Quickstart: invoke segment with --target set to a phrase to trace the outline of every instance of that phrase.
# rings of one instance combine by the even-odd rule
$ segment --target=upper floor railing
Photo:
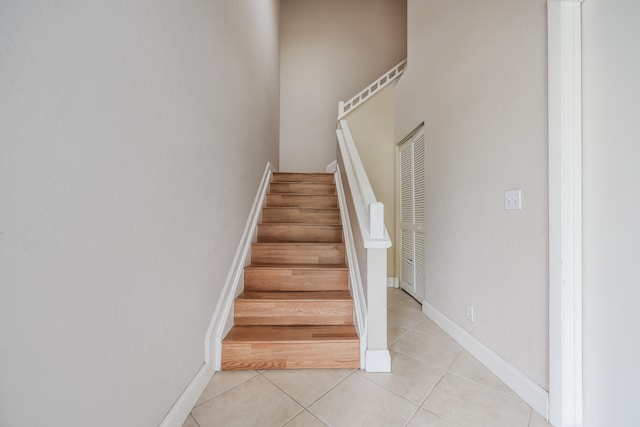
[[[338,120],[342,119],[349,113],[364,103],[364,101],[379,91],[396,79],[405,71],[407,61],[405,59],[385,73],[379,78],[357,94],[347,101],[343,101],[339,102]]]

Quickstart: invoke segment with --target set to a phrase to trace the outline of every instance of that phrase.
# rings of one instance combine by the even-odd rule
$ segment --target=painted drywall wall
[[[406,0],[281,0],[281,101],[280,165],[282,171],[320,172],[336,158],[336,141],[335,132],[339,101],[347,100],[406,57]]]
[[[361,106],[346,117],[359,154],[377,200],[384,204],[384,221],[393,245],[387,252],[387,277],[395,277],[395,261],[394,252],[396,244],[395,237],[395,171],[394,118],[393,112],[394,92],[394,86],[392,83],[383,89]]]
[[[627,0],[588,0],[583,3],[583,289],[583,365],[584,427],[615,426],[628,427],[640,425],[640,414],[637,409],[640,372],[637,367],[640,356],[640,341],[636,330],[640,289],[639,241],[640,196],[640,121],[640,60],[637,43],[640,37],[637,19],[640,14],[640,2]]]
[[[395,116],[396,120],[395,140],[399,141],[424,120],[425,124],[426,150],[426,253],[426,300],[432,305],[542,387],[548,387],[548,225],[546,89],[546,6],[544,0],[490,0],[484,1],[408,0],[408,68],[396,86]],[[522,210],[504,210],[504,190],[522,189]],[[474,323],[466,319],[466,303],[474,306]]]
[[[279,85],[278,1],[151,1],[70,2],[9,0],[0,2],[0,344],[0,426],[157,426],[203,364],[205,335],[267,161],[278,164]]]

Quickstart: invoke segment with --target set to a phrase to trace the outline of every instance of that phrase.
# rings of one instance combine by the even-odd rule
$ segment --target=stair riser
[[[222,370],[277,369],[339,368],[360,368],[360,363],[359,359],[360,345],[357,340],[352,342],[300,343],[223,343],[222,350]]]
[[[344,291],[348,290],[348,270],[319,270],[273,269],[247,269],[244,273],[244,291],[265,291],[269,290],[278,291],[316,291],[320,290],[331,291]]]
[[[353,325],[353,300],[331,301],[273,301],[236,299],[234,309],[235,318],[233,323],[244,326],[253,325]]]
[[[342,230],[341,226],[322,225],[299,225],[289,224],[285,225],[275,224],[258,224],[258,242],[318,242],[335,243],[342,242]]]
[[[277,182],[271,182],[269,191],[272,193],[286,193],[309,194],[336,194],[335,185],[333,184],[314,183],[298,182],[300,183],[292,182],[281,183]]]
[[[272,182],[310,182],[323,183],[334,184],[334,178],[333,174],[316,174],[294,173],[279,173],[274,173],[272,178]]]
[[[263,208],[262,223],[304,223],[315,224],[340,225],[340,212],[336,209],[324,209],[302,208]]]
[[[344,245],[319,245],[301,246],[285,244],[268,244],[264,245],[253,245],[252,250],[251,259],[253,264],[340,264],[345,262],[345,250]]]
[[[297,207],[306,208],[304,207],[313,208],[338,208],[338,200],[336,195],[308,195],[286,194],[269,193],[266,197],[266,207]]]

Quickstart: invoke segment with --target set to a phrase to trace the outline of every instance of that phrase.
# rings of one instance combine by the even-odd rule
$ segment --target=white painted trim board
[[[549,211],[549,421],[557,427],[581,426],[583,422],[582,379],[582,152],[582,84],[582,47],[581,0],[549,0],[548,5],[548,59]]]
[[[181,427],[204,390],[215,373],[209,364],[205,363],[201,368],[160,424],[159,427]]]
[[[361,279],[353,235],[342,178],[338,165],[336,162],[334,176],[340,210],[347,260],[349,271],[349,285],[354,302],[355,320],[355,325],[360,341],[360,353],[361,369],[365,369],[367,360],[366,356],[367,344],[367,306]]]
[[[396,277],[387,277],[387,287],[390,288],[399,288],[399,279]]]

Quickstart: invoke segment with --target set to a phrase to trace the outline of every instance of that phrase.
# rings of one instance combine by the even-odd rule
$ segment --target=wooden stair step
[[[280,172],[274,172],[272,176],[272,182],[309,182],[334,183],[334,175],[331,173],[302,173]]]
[[[288,291],[323,290],[327,291],[338,290],[348,290],[348,267],[344,264],[301,264],[297,265],[281,264],[248,265],[244,271],[244,291],[264,291],[268,290],[279,291]]]
[[[333,194],[313,195],[306,194],[268,193],[266,196],[266,207],[284,207],[317,208],[338,208],[338,202],[337,195]]]
[[[299,223],[328,224],[337,225],[341,223],[340,212],[338,208],[316,208],[294,207],[264,207],[262,213],[262,219],[263,223]]]
[[[258,225],[258,242],[330,242],[335,243],[343,241],[342,236],[342,227],[338,225],[295,224],[271,223],[262,223]]]
[[[271,182],[269,189],[269,193],[287,193],[310,194],[336,194],[336,189],[335,184],[308,182]]]
[[[234,325],[348,325],[353,324],[353,299],[348,291],[288,292],[269,291],[253,292],[244,291],[235,301],[234,310]]]
[[[345,247],[343,243],[265,243],[260,242],[252,244],[251,260],[252,264],[340,264],[345,262]]]
[[[354,326],[339,325],[337,326],[234,326],[222,342],[222,370],[257,369],[292,369],[315,368],[360,368],[360,343]]]

